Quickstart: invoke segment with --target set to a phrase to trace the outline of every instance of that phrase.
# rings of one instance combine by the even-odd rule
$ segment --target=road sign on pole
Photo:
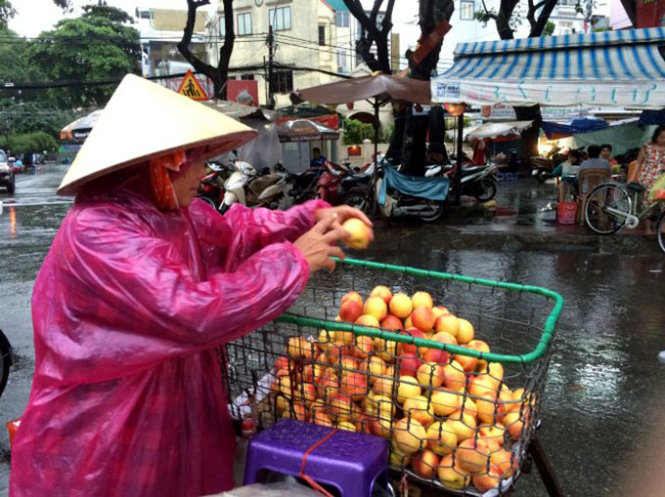
[[[209,100],[205,92],[191,70],[188,70],[178,88],[177,93],[184,95],[194,100],[202,101],[205,100]]]

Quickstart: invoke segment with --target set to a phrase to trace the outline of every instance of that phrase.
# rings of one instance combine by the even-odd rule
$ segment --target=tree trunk
[[[386,159],[393,164],[401,164],[402,156],[401,157],[405,128],[407,106],[403,105],[393,109],[394,129],[390,139],[390,142],[388,150],[386,154]]]
[[[404,172],[416,176],[423,176],[425,171],[426,143],[430,120],[429,115],[413,115],[411,105],[406,114],[403,143],[401,155]],[[421,0],[419,10],[419,23],[421,27],[421,39],[425,39],[436,27],[438,23],[444,20],[448,21],[454,11],[454,4],[452,0]],[[426,56],[421,63],[417,65],[410,63],[411,77],[428,81],[435,70],[438,62],[442,42],[439,42]]]
[[[538,156],[538,140],[542,122],[542,116],[539,105],[527,107],[514,107],[517,120],[534,120],[533,126],[522,132],[521,137],[521,161],[520,172],[528,174],[530,170],[531,157]]]
[[[224,43],[220,49],[219,63],[217,68],[202,61],[192,53],[189,49],[196,19],[196,11],[198,7],[209,4],[209,0],[187,0],[188,9],[187,20],[184,30],[182,39],[177,45],[179,50],[185,59],[193,66],[196,71],[204,74],[213,81],[214,93],[213,98],[226,99],[226,82],[228,78],[229,67],[235,39],[233,17],[233,0],[223,0],[225,21],[225,36]]]

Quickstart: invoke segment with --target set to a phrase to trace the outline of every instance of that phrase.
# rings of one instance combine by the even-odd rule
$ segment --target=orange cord
[[[300,470],[299,476],[307,482],[315,491],[327,497],[335,497],[327,491],[322,487],[315,481],[310,477],[304,473],[307,458],[311,452],[331,438],[338,430],[337,428],[333,428],[329,433],[307,449],[303,456],[302,462]]]

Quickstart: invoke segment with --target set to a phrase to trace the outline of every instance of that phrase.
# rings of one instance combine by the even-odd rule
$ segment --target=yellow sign
[[[202,101],[203,100],[209,100],[205,92],[191,70],[188,70],[183,79],[177,91],[177,93],[184,95],[194,100]]]

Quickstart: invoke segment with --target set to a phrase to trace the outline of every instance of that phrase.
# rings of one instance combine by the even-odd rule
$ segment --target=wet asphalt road
[[[376,244],[363,256],[382,261],[487,278],[544,286],[562,294],[566,300],[546,385],[540,438],[567,495],[579,497],[594,496],[665,495],[665,464],[662,457],[665,444],[665,366],[657,362],[658,351],[665,348],[663,325],[665,318],[665,256],[653,250],[642,253],[606,253],[584,248],[539,245],[529,250],[487,246],[479,233],[477,245],[467,238],[459,244],[458,232],[442,222],[433,226],[408,223],[378,224]],[[13,344],[17,360],[0,403],[0,422],[19,417],[27,402],[34,363],[30,301],[33,282],[68,205],[7,208],[0,217],[0,326]],[[499,204],[518,210],[518,223],[525,225],[548,224],[547,216],[533,213],[554,197],[553,185],[539,185],[527,179],[500,185]],[[18,203],[61,201],[54,193],[65,171],[65,166],[48,164],[34,175],[18,175],[15,199]],[[8,441],[5,429],[0,430],[0,496],[7,493],[9,468]],[[519,479],[516,495],[539,497],[546,495],[536,471]],[[2,190],[0,199],[7,200],[9,196]]]

